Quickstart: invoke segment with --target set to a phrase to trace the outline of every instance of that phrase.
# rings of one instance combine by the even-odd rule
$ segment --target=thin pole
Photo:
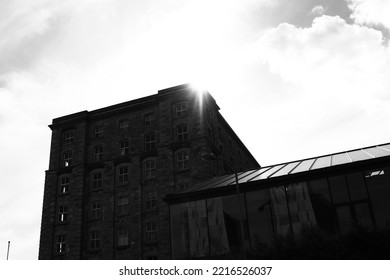
[[[241,238],[242,246],[243,259],[247,259],[246,245],[244,233],[244,223],[243,208],[241,200],[240,190],[239,189],[238,177],[235,167],[234,169],[235,181],[236,193],[238,201],[239,208],[240,220],[239,219]]]
[[[7,254],[7,261],[9,257],[10,244],[10,241],[8,241],[8,245]]]

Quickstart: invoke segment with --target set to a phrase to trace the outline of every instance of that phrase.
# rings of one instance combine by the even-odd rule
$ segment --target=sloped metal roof
[[[332,154],[311,158],[263,167],[253,170],[237,173],[239,184],[279,177],[294,174],[316,170],[363,161],[390,156],[390,143],[358,149]],[[235,174],[229,174],[212,178],[193,187],[178,193],[179,194],[187,193],[210,189],[218,188],[235,184]]]

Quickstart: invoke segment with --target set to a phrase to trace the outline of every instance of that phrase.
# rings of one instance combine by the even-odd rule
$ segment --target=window
[[[72,130],[68,130],[70,131],[65,131],[63,135],[63,143],[66,144],[73,143],[74,141],[74,131]]]
[[[129,128],[129,121],[127,120],[121,120],[119,123],[119,130],[122,131],[127,131]]]
[[[66,247],[66,239],[65,235],[58,235],[56,239],[56,252],[59,253],[65,253]]]
[[[129,154],[129,140],[121,140],[119,144],[119,155],[121,156],[125,156]]]
[[[72,151],[70,150],[65,152],[64,151],[63,158],[63,166],[65,166],[66,167],[71,165],[72,163]]]
[[[128,212],[128,208],[129,202],[128,197],[122,197],[118,198],[118,203],[117,201],[118,209],[118,215],[120,215],[127,214]]]
[[[150,222],[146,223],[146,241],[156,241],[157,239],[157,232],[156,223],[154,222]]]
[[[119,228],[118,231],[118,247],[123,246],[127,246],[129,244],[128,235],[128,230],[125,228]]]
[[[98,138],[102,137],[104,133],[103,126],[97,126],[96,128],[95,126],[94,133],[95,137]]]
[[[128,181],[128,168],[127,166],[123,166],[119,168],[119,175],[118,180],[120,184],[127,183]]]
[[[94,190],[102,188],[102,172],[98,171],[97,171],[93,173],[92,172],[91,184],[92,182],[91,188],[92,186],[92,190]]]
[[[150,151],[155,149],[156,142],[155,141],[155,135],[153,134],[149,135],[146,135],[145,138],[145,149],[146,151]]]
[[[146,205],[146,209],[151,209],[156,207],[156,192],[147,192],[146,194],[145,201]]]
[[[100,219],[102,214],[102,206],[100,202],[92,202],[91,205],[91,210],[90,214],[91,220],[93,220]]]
[[[146,126],[150,126],[155,124],[155,112],[151,112],[144,115],[144,125]]]
[[[92,250],[96,250],[100,249],[100,232],[96,231],[92,231],[91,233],[90,231],[90,249]]]
[[[189,168],[189,156],[188,151],[181,151],[177,153],[177,169],[179,170],[183,170]]]
[[[93,148],[93,160],[96,161],[101,161],[103,157],[103,147],[101,146],[97,146]]]
[[[145,178],[148,179],[154,178],[156,175],[156,160],[154,159],[148,159],[150,160],[146,160],[144,164],[145,172]]]
[[[177,137],[178,141],[184,141],[188,140],[188,125],[186,124],[181,124],[177,126]]]
[[[187,111],[187,103],[180,103],[182,104],[177,104],[175,107],[175,113],[176,117],[180,117],[185,115]]]
[[[189,187],[189,183],[180,183],[179,186],[179,190],[183,190],[188,188]]]
[[[60,206],[59,205],[58,216],[58,222],[66,222],[68,217],[68,207],[64,205]]]
[[[60,193],[63,194],[68,193],[69,191],[70,180],[69,176],[64,177],[60,178]]]

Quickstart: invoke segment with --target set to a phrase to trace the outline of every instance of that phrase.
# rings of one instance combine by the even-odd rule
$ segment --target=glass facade
[[[242,214],[240,209],[236,194],[211,198],[171,205],[172,259],[207,258],[238,258],[242,252],[244,241],[246,251],[255,251],[259,252],[271,244],[276,238],[290,235],[297,236],[304,230],[308,228],[317,228],[332,236],[337,236],[347,233],[356,228],[364,228],[368,230],[382,229],[390,226],[390,167],[319,178],[275,187],[261,188],[241,194],[242,204]],[[243,223],[244,231],[241,230],[240,223]]]

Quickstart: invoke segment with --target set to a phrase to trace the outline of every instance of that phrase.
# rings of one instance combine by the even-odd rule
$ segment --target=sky
[[[202,83],[216,100],[221,113],[262,166],[390,142],[390,16],[390,0],[199,0],[195,1],[175,0],[33,0],[0,0],[0,198],[0,260],[6,258],[7,242],[11,240],[10,259],[34,260],[38,258],[39,239],[45,172],[48,168],[51,132],[48,126],[54,118],[84,110],[92,110],[149,95],[156,94],[158,90],[190,82]]]

